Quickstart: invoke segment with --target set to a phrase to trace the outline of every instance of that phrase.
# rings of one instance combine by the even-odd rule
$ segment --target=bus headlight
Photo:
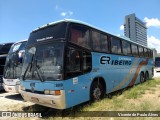
[[[21,90],[25,91],[25,87],[23,86],[21,86]]]
[[[44,94],[51,95],[61,95],[61,94],[60,90],[44,90]]]
[[[50,94],[50,91],[49,90],[45,90],[44,93],[45,94]]]
[[[17,80],[16,85],[20,85],[20,81],[18,81]]]

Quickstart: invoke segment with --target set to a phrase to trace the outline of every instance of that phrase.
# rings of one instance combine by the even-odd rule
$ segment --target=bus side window
[[[70,41],[77,44],[78,42],[78,38],[81,38],[82,34],[82,32],[81,31],[74,28],[71,28],[71,32],[70,30],[71,34]]]
[[[144,57],[143,49],[144,48],[140,46],[138,47],[139,51],[139,55],[140,57]]]
[[[100,33],[96,32],[97,31],[92,31],[92,36],[93,46],[93,50],[96,51],[100,51]]]
[[[112,53],[121,54],[122,53],[121,48],[121,46],[120,41],[121,43],[120,39],[118,39],[114,37],[112,37],[111,43],[111,47]]]
[[[133,57],[134,56],[138,56],[138,49],[137,45],[133,44],[131,44],[132,52]]]
[[[147,48],[144,48],[144,53],[145,57],[149,57],[148,56]]]
[[[81,58],[80,60],[81,56],[81,52],[78,50],[69,48],[67,51],[66,62],[66,72],[67,78],[75,77],[76,76],[82,73],[81,68]]]
[[[131,55],[131,52],[130,43],[126,41],[122,41],[122,46],[123,54],[126,55]]]
[[[150,51],[151,50],[147,49],[147,54],[150,59],[151,54],[150,56]]]
[[[101,52],[109,52],[108,45],[109,47],[108,43],[108,39],[107,35],[105,35],[101,34],[101,42],[100,49],[101,47]]]
[[[150,50],[150,54],[151,56],[149,57],[153,58],[153,52],[154,51]]]
[[[91,53],[86,51],[83,51],[83,71],[84,73],[87,72],[91,71],[92,67],[92,60]]]
[[[79,25],[72,25],[71,29],[70,30],[70,42],[74,43],[75,44],[79,45],[88,49],[90,49],[90,42],[89,33],[89,29],[81,26]]]

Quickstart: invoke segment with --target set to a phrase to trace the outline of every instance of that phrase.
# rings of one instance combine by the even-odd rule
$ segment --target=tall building
[[[133,14],[132,14],[125,16],[124,31],[124,35],[128,37],[133,41],[145,46],[147,46],[147,28],[145,23],[135,16],[134,12]]]

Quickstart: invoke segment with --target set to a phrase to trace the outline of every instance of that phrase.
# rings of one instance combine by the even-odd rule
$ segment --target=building
[[[127,38],[128,37],[133,41],[145,46],[147,46],[147,28],[145,23],[135,16],[135,14],[131,14],[126,16],[125,17],[124,30],[124,34]]]

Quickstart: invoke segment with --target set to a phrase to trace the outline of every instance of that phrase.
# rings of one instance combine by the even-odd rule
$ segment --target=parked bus
[[[50,23],[35,30],[31,32],[30,36],[26,45],[24,61],[22,71],[22,77],[20,82],[21,88],[21,94],[25,101],[30,101],[42,105],[58,109],[66,109],[84,102],[90,100],[94,101],[103,98],[105,95],[123,88],[137,84],[149,79],[153,77],[153,69],[152,50],[148,48],[141,45],[135,43],[126,38],[120,37],[101,30],[97,28],[82,22],[73,20],[63,20],[55,23]]]
[[[27,42],[27,40],[24,40],[14,43],[10,49],[10,50],[6,59],[4,70],[3,81],[3,86],[5,90],[6,91],[8,92],[19,93],[20,84],[19,79],[21,75],[22,67],[22,61],[24,52],[24,48]]]
[[[155,71],[158,72],[160,71],[160,57],[155,57]]]
[[[6,59],[6,58],[11,46],[13,43],[2,43],[4,44],[0,44],[0,90],[3,90],[3,72]]]

